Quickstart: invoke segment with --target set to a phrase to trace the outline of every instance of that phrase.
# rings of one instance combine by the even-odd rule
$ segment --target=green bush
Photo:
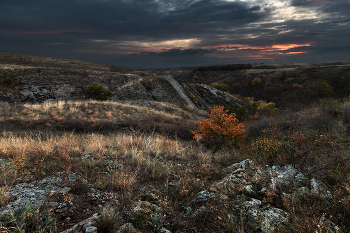
[[[107,100],[110,94],[111,94],[110,90],[104,87],[105,86],[96,82],[88,86],[86,90],[86,94],[91,98],[98,100]]]
[[[333,87],[329,85],[327,81],[325,80],[320,80],[316,81],[306,81],[303,85],[305,97],[323,98],[330,97],[330,96],[333,91]]]
[[[3,71],[1,75],[0,76],[0,85],[4,85],[9,87],[12,88],[19,84],[19,79],[15,78],[12,72],[10,71]]]
[[[209,85],[219,90],[226,92],[228,92],[229,88],[229,85],[222,83],[220,84],[216,83],[212,83]]]

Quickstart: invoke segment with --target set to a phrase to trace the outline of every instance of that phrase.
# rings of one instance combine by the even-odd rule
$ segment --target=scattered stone
[[[101,198],[101,195],[97,194],[97,191],[89,187],[86,181],[82,177],[78,176],[74,173],[66,172],[59,172],[42,180],[25,183],[18,184],[14,186],[7,192],[5,194],[8,198],[9,204],[3,208],[0,214],[0,218],[1,217],[12,212],[17,212],[21,211],[24,207],[30,205],[35,208],[44,204],[47,203],[47,197],[53,198],[55,197],[65,201],[59,202],[48,202],[49,207],[55,207],[55,212],[57,213],[72,212],[76,209],[72,202],[68,201],[64,200],[64,195],[65,196],[70,192],[72,188],[76,188],[78,181],[82,183],[78,185],[86,187],[88,191],[87,195],[94,200]]]
[[[329,191],[324,183],[320,181],[315,179],[316,178],[312,178],[311,180],[311,184],[312,188],[311,189],[311,193],[314,194],[318,195],[324,198],[332,198],[332,195],[330,191]]]
[[[92,222],[88,222],[84,224],[83,227],[83,231],[86,231],[86,229],[92,227]]]
[[[97,228],[95,226],[91,226],[85,229],[85,233],[97,233]]]
[[[116,233],[140,233],[140,231],[136,230],[132,223],[127,223],[123,225],[122,225]]]
[[[93,156],[88,154],[89,155],[85,155],[84,158],[85,159],[93,159]]]
[[[159,232],[162,233],[171,233],[171,231],[170,231],[163,227],[164,228],[161,228]]]
[[[141,195],[141,200],[143,201],[147,201],[153,204],[157,204],[159,201],[159,200],[158,196],[153,193],[146,193]]]
[[[97,232],[97,228],[91,225],[91,223],[100,217],[98,213],[96,213],[91,217],[76,224],[71,228],[65,231],[61,232],[62,233],[78,233],[82,231],[85,231],[85,233],[86,233],[86,230],[88,230],[89,227],[94,227],[90,230],[95,230],[90,232]],[[84,227],[85,225],[85,229]]]
[[[158,216],[161,210],[161,208],[156,205],[146,201],[139,201],[136,207],[132,210],[131,217],[133,220],[141,223],[144,224],[146,223],[151,224],[151,222],[154,216]]]
[[[215,197],[216,196],[215,193],[207,191],[208,190],[203,190],[205,191],[202,191],[198,193],[196,198],[192,201],[196,203],[206,202],[211,199]]]

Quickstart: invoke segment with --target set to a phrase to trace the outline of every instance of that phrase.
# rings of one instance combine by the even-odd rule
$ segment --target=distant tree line
[[[195,71],[234,71],[246,69],[250,69],[254,66],[251,64],[227,64],[229,65],[225,65],[209,66],[205,66],[197,68]]]

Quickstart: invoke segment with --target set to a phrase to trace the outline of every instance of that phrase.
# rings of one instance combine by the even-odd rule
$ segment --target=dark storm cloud
[[[129,65],[134,62],[138,62],[149,65],[153,63],[162,63],[174,66],[189,62],[193,65],[194,59],[199,65],[205,64],[241,62],[246,54],[248,63],[252,52],[263,53],[256,48],[282,44],[313,44],[302,51],[302,47],[292,48],[289,52],[307,51],[306,55],[310,57],[324,54],[321,50],[336,54],[341,51],[341,47],[345,48],[349,37],[350,9],[350,2],[346,0],[282,0],[268,1],[264,0],[238,1],[213,0],[32,0],[0,0],[0,7],[2,13],[0,17],[0,51],[15,52],[73,58],[105,63],[120,62],[115,65]],[[296,12],[279,13],[281,2],[296,8]],[[291,17],[287,14],[296,14],[301,12],[306,12],[303,17]],[[316,12],[318,17],[307,17],[309,12]],[[222,47],[231,47],[225,51]],[[239,45],[245,48],[240,50]]]
[[[313,6],[319,4],[325,3],[327,2],[338,1],[336,0],[292,0],[292,5],[295,6]]]
[[[166,37],[165,33],[177,34],[182,34],[198,32],[203,32],[208,30],[217,29],[219,24],[226,28],[229,23],[231,26],[253,22],[262,16],[253,12],[258,8],[250,9],[241,3],[206,0],[196,2],[183,9],[167,11],[161,11],[161,4],[154,1],[137,0],[127,1],[118,0],[116,1],[104,1],[92,0],[84,1],[80,0],[66,1],[42,0],[30,1],[25,0],[19,1],[6,1],[1,1],[0,6],[3,11],[1,17],[0,30],[4,32],[20,33],[41,31],[46,30],[61,30],[65,29],[88,30],[92,30],[100,35],[123,36],[135,36]]]
[[[334,19],[339,18],[340,20],[349,22],[350,16],[349,12],[350,10],[350,1],[346,0],[292,0],[292,6],[301,7],[311,8],[315,8],[320,12],[329,13],[329,19]]]

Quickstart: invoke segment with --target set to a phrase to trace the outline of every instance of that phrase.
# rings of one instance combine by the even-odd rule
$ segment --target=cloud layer
[[[0,51],[14,52],[71,58],[131,67],[157,67],[257,62],[285,62],[339,60],[350,60],[350,48],[349,44],[350,30],[350,1],[346,0],[151,0],[35,0],[1,0],[0,5],[2,12],[0,19]]]

